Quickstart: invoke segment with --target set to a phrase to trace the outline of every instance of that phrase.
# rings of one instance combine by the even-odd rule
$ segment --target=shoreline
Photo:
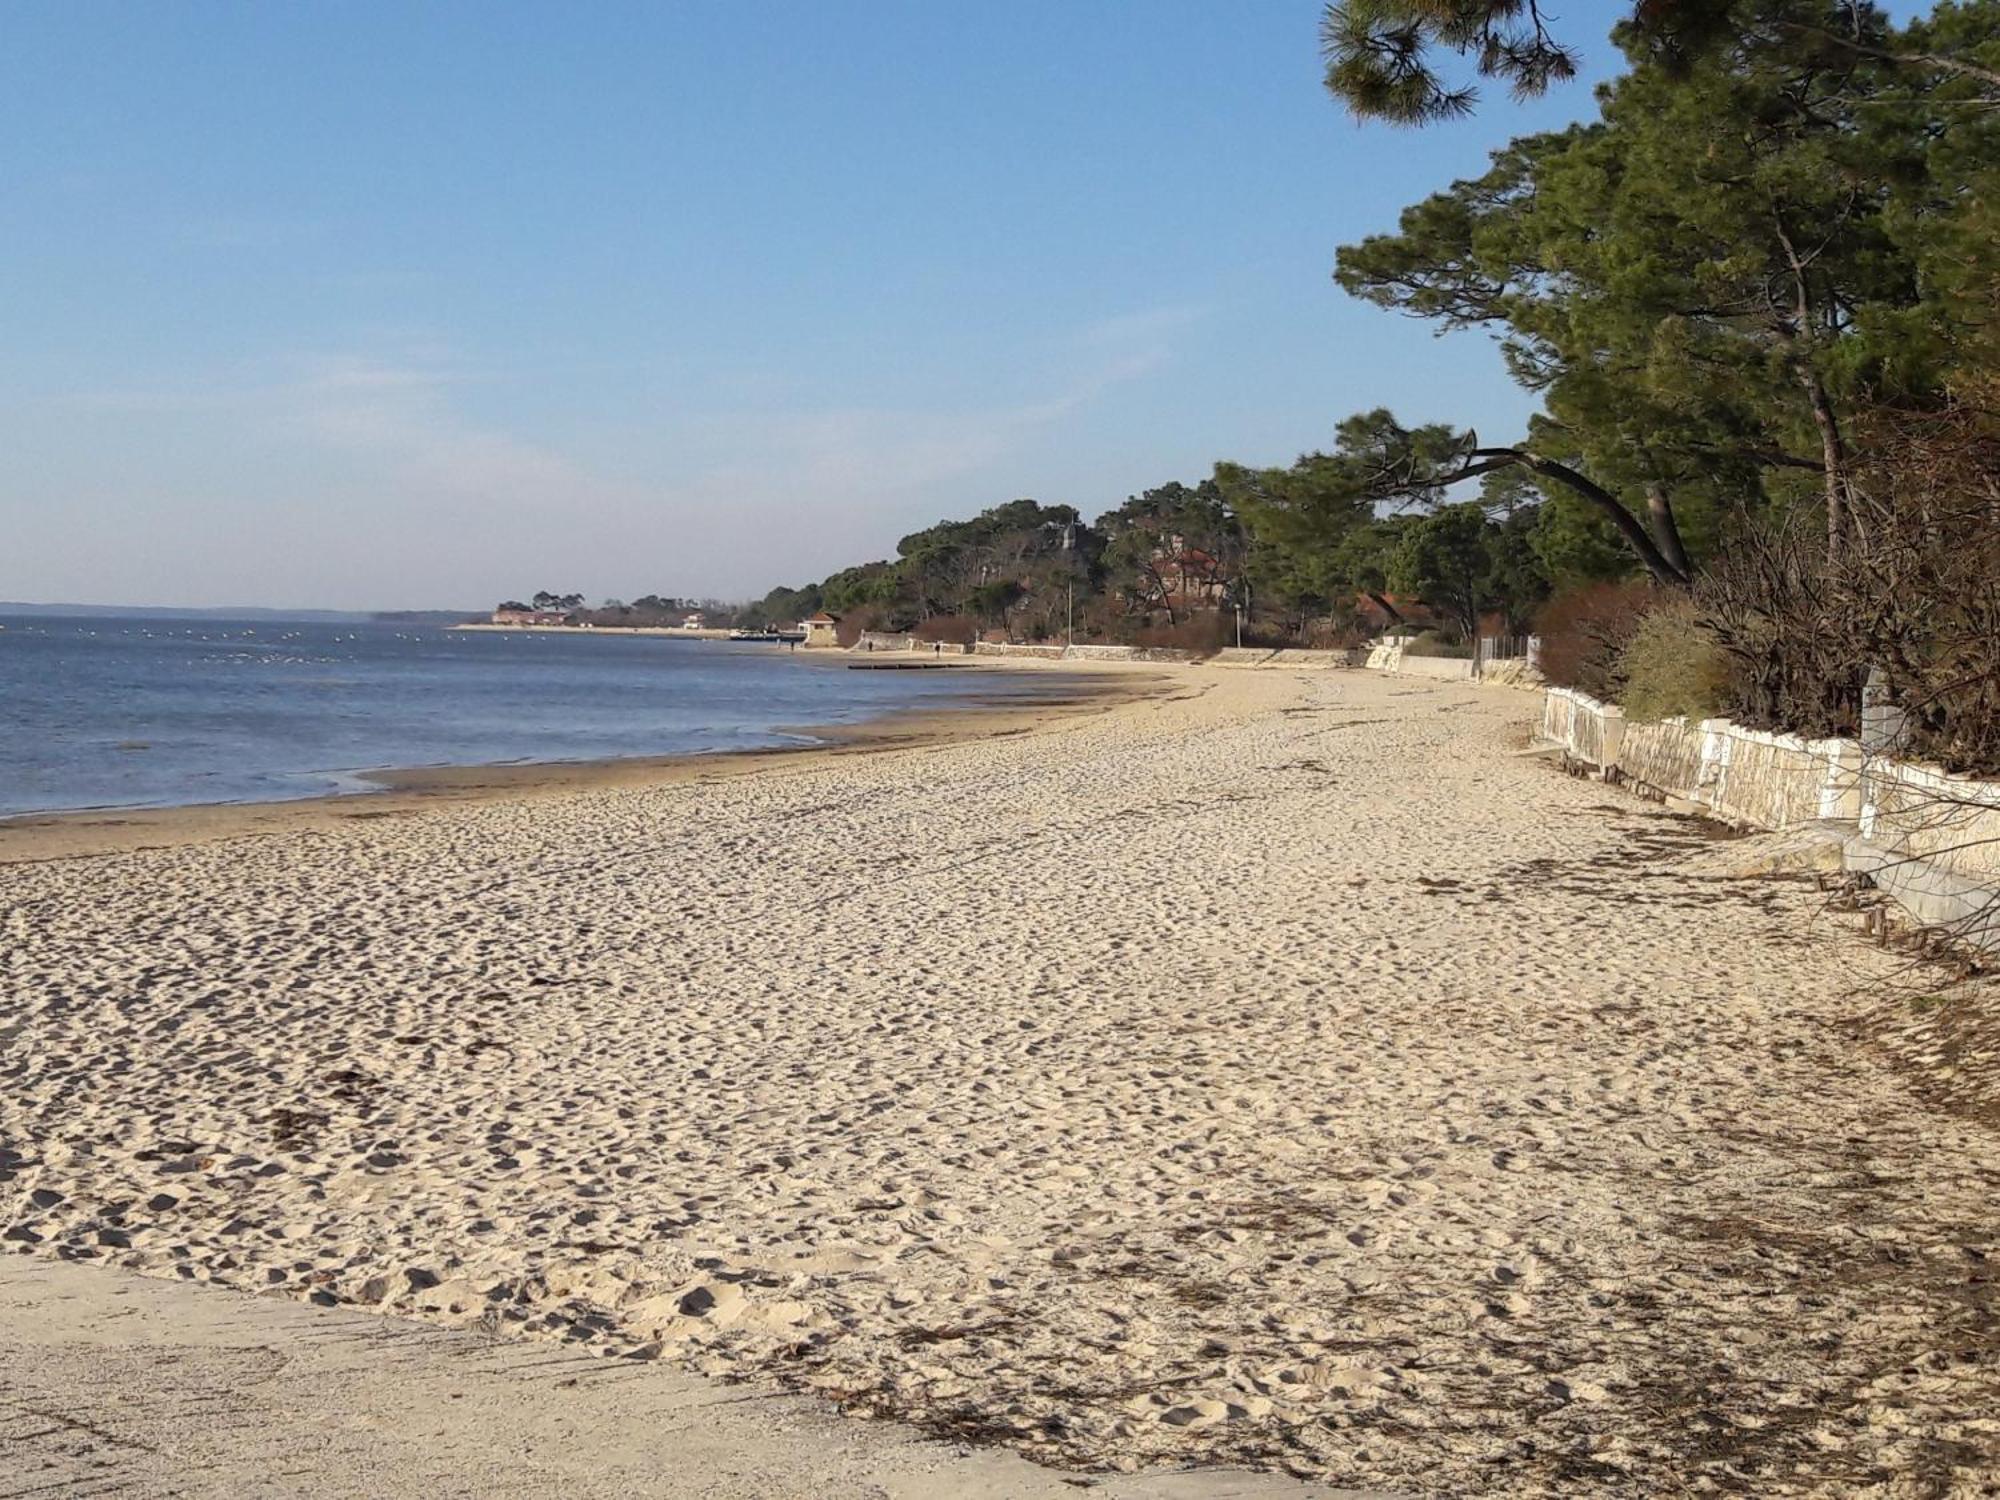
[[[778,732],[800,735],[807,742],[725,751],[687,751],[578,760],[383,768],[344,774],[361,789],[276,800],[73,809],[0,815],[0,867],[336,828],[358,821],[414,818],[438,807],[511,800],[529,801],[606,789],[719,781],[780,770],[809,768],[826,758],[919,749],[962,741],[1029,733],[1076,714],[1101,711],[1164,691],[1168,678],[1156,665],[1012,662],[966,665],[974,671],[1054,677],[1050,693],[982,697],[974,687],[950,703],[913,705],[849,724],[774,726]]]
[[[599,636],[628,636],[728,642],[729,630],[706,628],[692,629],[670,626],[608,626],[524,625],[501,624],[488,621],[471,621],[441,627],[452,632],[491,632],[525,634],[530,633]]]

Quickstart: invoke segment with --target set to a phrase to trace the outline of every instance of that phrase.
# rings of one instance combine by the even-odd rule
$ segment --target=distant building
[[[1432,609],[1416,598],[1379,592],[1369,592],[1356,595],[1355,612],[1357,622],[1368,635],[1381,635],[1392,630],[1405,629],[1414,631],[1434,628],[1438,623],[1438,617]]]
[[[1228,600],[1229,580],[1225,566],[1212,554],[1189,545],[1183,535],[1171,534],[1152,550],[1153,569],[1160,582],[1169,609],[1218,609]]]
[[[682,628],[690,631],[704,629],[706,625],[706,618],[704,613],[700,611],[688,613],[682,623]]]
[[[491,624],[525,627],[545,626],[560,626],[566,623],[566,615],[559,611],[544,611],[529,609],[496,609],[491,615]]]
[[[839,644],[837,630],[840,618],[823,610],[809,617],[801,623],[804,634],[804,645],[809,648],[820,647],[835,647]]]

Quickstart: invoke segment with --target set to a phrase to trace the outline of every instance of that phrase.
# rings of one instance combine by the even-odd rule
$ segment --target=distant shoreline
[[[534,633],[574,636],[652,636],[674,638],[714,640],[728,640],[731,633],[725,629],[691,629],[669,626],[621,626],[515,625],[475,621],[446,626],[451,631],[478,631],[515,634]]]
[[[22,601],[0,601],[0,616],[27,619],[128,619],[198,623],[222,621],[291,622],[322,624],[419,623],[448,628],[478,618],[484,611],[420,609],[346,610],[304,607],[246,606],[211,607],[61,603],[34,603]]]

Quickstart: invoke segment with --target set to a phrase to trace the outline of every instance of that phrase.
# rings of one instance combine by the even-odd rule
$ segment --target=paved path
[[[1014,1454],[939,1444],[892,1425],[842,1419],[814,1401],[710,1382],[657,1365],[600,1358],[529,1340],[495,1340],[380,1317],[15,1255],[0,1257],[0,1497],[164,1496],[411,1497],[668,1497],[672,1500],[1069,1500],[1086,1493],[1118,1500],[1325,1500],[1347,1493],[1273,1477],[1218,1471],[1096,1479],[1039,1468]]]

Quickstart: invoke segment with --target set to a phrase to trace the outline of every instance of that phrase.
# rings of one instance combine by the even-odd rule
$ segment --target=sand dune
[[[1516,755],[1526,696],[1358,674],[1192,670],[1168,696],[1060,719],[1037,733],[864,756],[801,758],[727,780],[462,804],[269,836],[0,868],[0,1214],[12,1247],[670,1360],[709,1375],[769,1374],[842,1403],[1081,1466],[1226,1461],[1411,1492],[1653,1493],[1665,1487],[1932,1494],[1948,1474],[2000,1482],[2000,1358],[1989,1285],[2000,1137],[1926,1107],[1856,1033],[1884,960],[1820,918],[1809,886],[1719,877],[1697,828]]]

